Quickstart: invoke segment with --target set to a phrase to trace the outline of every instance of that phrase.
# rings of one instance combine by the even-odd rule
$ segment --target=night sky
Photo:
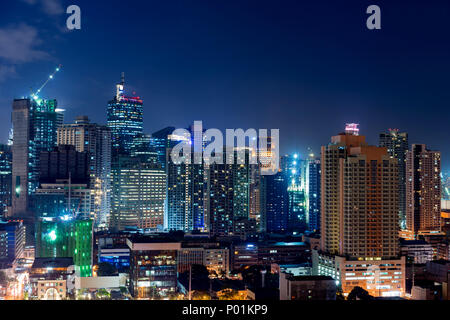
[[[5,143],[11,126],[10,117],[12,99],[29,95],[31,87],[37,89],[59,63],[64,68],[43,91],[43,97],[57,99],[61,107],[66,109],[66,122],[72,122],[77,115],[87,115],[95,122],[106,123],[106,102],[112,99],[122,71],[126,72],[126,93],[131,95],[135,92],[144,99],[144,118],[146,134],[167,126],[186,127],[195,120],[202,120],[206,128],[280,128],[281,152],[305,152],[308,146],[316,152],[334,135],[342,131],[346,122],[360,123],[362,134],[366,135],[370,143],[376,144],[380,132],[394,127],[410,133],[410,143],[426,143],[430,148],[443,151],[443,169],[450,169],[449,117],[450,79],[450,1],[300,1],[196,0],[192,1],[108,0],[2,0],[0,16],[0,139]],[[82,13],[82,30],[66,30],[66,7],[72,4],[80,5]],[[382,29],[371,31],[366,28],[366,7],[372,4],[380,5],[382,14]]]

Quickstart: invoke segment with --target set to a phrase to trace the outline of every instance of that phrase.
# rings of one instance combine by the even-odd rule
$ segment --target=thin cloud
[[[38,35],[37,29],[25,24],[21,24],[2,28],[0,28],[0,82],[2,82],[9,78],[17,76],[16,69],[18,65],[30,62],[49,59],[50,55],[43,51],[38,49],[38,47],[42,42]]]
[[[58,0],[41,0],[42,6],[43,11],[47,14],[50,15],[59,15],[65,12],[62,5],[60,1]]]
[[[64,13],[64,9],[62,4],[60,0],[21,0],[25,3],[29,5],[35,5],[39,3],[41,9],[44,13],[48,15],[53,16],[59,15]]]
[[[11,65],[0,65],[0,82],[4,82],[5,81],[9,78],[12,78],[17,77],[17,74],[15,66]]]
[[[45,52],[37,49],[36,47],[43,42],[38,38],[38,33],[36,28],[23,24],[19,25],[0,29],[0,58],[12,63],[22,63],[45,59],[49,58],[49,55]]]

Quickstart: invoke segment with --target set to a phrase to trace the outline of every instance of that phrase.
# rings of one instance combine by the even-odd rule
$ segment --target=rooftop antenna
[[[39,95],[43,88],[46,86],[49,81],[53,79],[57,72],[58,72],[61,70],[62,66],[60,63],[57,68],[55,70],[46,80],[37,91],[33,93],[32,91],[31,96],[32,99],[37,100],[39,99]]]

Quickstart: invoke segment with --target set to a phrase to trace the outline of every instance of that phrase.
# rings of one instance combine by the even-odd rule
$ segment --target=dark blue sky
[[[3,0],[0,16],[0,136],[5,142],[10,125],[11,100],[29,94],[30,87],[37,88],[60,62],[65,67],[45,89],[42,95],[57,99],[61,107],[66,108],[66,122],[71,122],[75,116],[85,114],[97,122],[104,123],[106,119],[106,104],[113,96],[121,71],[126,73],[127,91],[143,97],[145,130],[150,133],[169,125],[184,127],[196,120],[203,120],[204,127],[229,128],[279,128],[282,152],[305,151],[309,146],[318,153],[320,145],[328,143],[330,136],[342,131],[345,122],[358,122],[370,143],[377,143],[378,133],[389,128],[398,128],[409,132],[411,143],[424,143],[443,152],[444,168],[450,168],[449,118],[450,32],[450,1],[276,1],[216,0],[174,1],[130,0],[126,1],[30,0]],[[65,28],[65,8],[71,4],[80,5],[82,12],[82,30],[68,32]],[[371,31],[366,28],[366,7],[377,3],[382,9],[382,30]]]

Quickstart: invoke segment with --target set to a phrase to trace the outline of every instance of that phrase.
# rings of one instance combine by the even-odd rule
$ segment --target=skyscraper
[[[202,230],[206,227],[204,218],[205,212],[204,204],[205,198],[204,164],[193,164],[195,163],[187,164],[183,163],[179,164],[175,164],[169,160],[171,149],[167,149],[168,154],[166,163],[167,181],[167,227],[171,230],[181,230],[187,232],[194,230]]]
[[[90,178],[89,172],[90,164],[90,157],[87,151],[79,152],[71,145],[59,145],[50,152],[46,151],[41,152],[40,161],[39,186],[34,196],[34,211],[37,218],[44,217],[57,217],[66,215],[79,217],[89,219],[95,215],[91,211],[91,201]]]
[[[163,169],[154,163],[146,162],[138,157],[134,157],[123,155],[114,158],[114,162],[112,168],[112,182],[113,188],[111,204],[111,209],[110,228],[117,230],[122,230],[128,227],[147,228],[153,228],[162,227],[164,223],[164,206],[166,194],[166,175]]]
[[[126,96],[124,92],[125,82],[123,72],[121,83],[116,85],[116,96],[108,103],[107,116],[107,126],[111,129],[112,137],[112,149],[115,154],[119,153],[128,154],[130,153],[134,138],[143,132],[143,100],[139,97]]]
[[[158,157],[158,162],[161,164],[162,168],[165,168],[167,161],[166,148],[171,148],[178,142],[172,141],[170,137],[175,129],[174,127],[167,127],[152,134],[150,140],[150,144],[153,150],[157,153]]]
[[[307,210],[306,206],[307,198],[306,190],[307,160],[303,160],[299,158],[298,154],[291,155],[287,155],[281,158],[281,166],[288,184],[287,187],[288,194],[287,229],[290,232],[294,231],[303,232],[307,226]]]
[[[88,152],[89,156],[89,175],[90,177],[89,186],[92,191],[91,203],[91,208],[94,213],[95,228],[102,228],[107,226],[110,212],[111,182],[111,129],[105,126],[96,124],[90,122],[87,116],[81,116],[76,119],[74,124],[66,124],[58,128],[57,140],[59,145],[74,145],[77,152]]]
[[[399,211],[400,225],[401,229],[406,229],[406,153],[408,150],[408,134],[405,132],[401,132],[397,129],[389,129],[390,132],[380,133],[379,140],[379,146],[387,148],[389,154],[397,160],[399,164]]]
[[[281,169],[276,175],[268,175],[262,176],[263,188],[263,198],[262,205],[264,209],[263,214],[263,219],[265,223],[265,230],[270,233],[279,233],[286,232],[288,228],[288,210],[289,204],[288,185],[289,183],[285,173]]]
[[[223,163],[214,163],[205,166],[205,180],[206,184],[205,199],[205,215],[210,235],[231,235],[249,231],[255,229],[256,220],[250,221],[250,206],[252,199],[251,191],[256,190],[252,186],[252,171],[258,169],[258,165],[250,164],[250,155],[251,149],[245,148],[241,155],[237,148],[224,148],[223,157],[225,163],[227,158],[232,153],[233,164]]]
[[[439,151],[434,151],[428,150],[424,144],[413,144],[407,153],[406,166],[407,183],[406,188],[407,201],[406,214],[407,229],[415,236],[421,233],[426,233],[440,231],[441,223],[441,218],[440,214],[441,210],[441,184],[440,180],[441,166],[441,155]]]
[[[140,134],[134,138],[131,148],[130,152],[132,157],[139,157],[141,160],[159,165],[160,167],[165,168],[159,161],[158,153],[152,148],[151,143],[151,136],[146,134]]]
[[[395,257],[398,253],[398,218],[396,205],[398,205],[398,182],[393,180],[398,178],[398,164],[396,159],[391,158],[384,147],[368,146],[365,141],[365,137],[348,133],[332,137],[332,144],[322,147],[322,217],[321,222],[322,250],[332,253],[348,255],[356,258],[361,257]]]
[[[50,151],[56,146],[57,138],[57,127],[62,118],[61,112],[56,108],[57,104],[56,100],[44,100],[16,99],[13,103],[12,119],[13,127],[13,142],[12,187],[13,191],[12,200],[12,216],[24,219],[25,224],[31,227],[33,226],[32,199],[39,182],[39,172],[40,168],[39,163],[41,151]],[[33,228],[27,228],[27,243],[33,240]]]
[[[333,137],[330,144],[322,147],[321,164],[321,189],[322,193],[321,204],[321,251],[313,250],[313,270],[314,274],[329,275],[336,279],[346,295],[356,286],[361,286],[376,296],[400,296],[404,294],[405,287],[404,268],[404,258],[399,258],[398,187],[398,161],[390,156],[385,147],[369,146],[355,125],[347,125],[346,132]]]
[[[308,223],[308,227],[310,231],[320,231],[321,209],[321,164],[319,159],[309,161],[309,165],[308,174],[309,188],[308,195],[309,204],[308,216],[309,214]]]
[[[12,155],[11,146],[2,144],[0,147],[0,218],[6,215],[9,207],[11,206],[12,186]]]

